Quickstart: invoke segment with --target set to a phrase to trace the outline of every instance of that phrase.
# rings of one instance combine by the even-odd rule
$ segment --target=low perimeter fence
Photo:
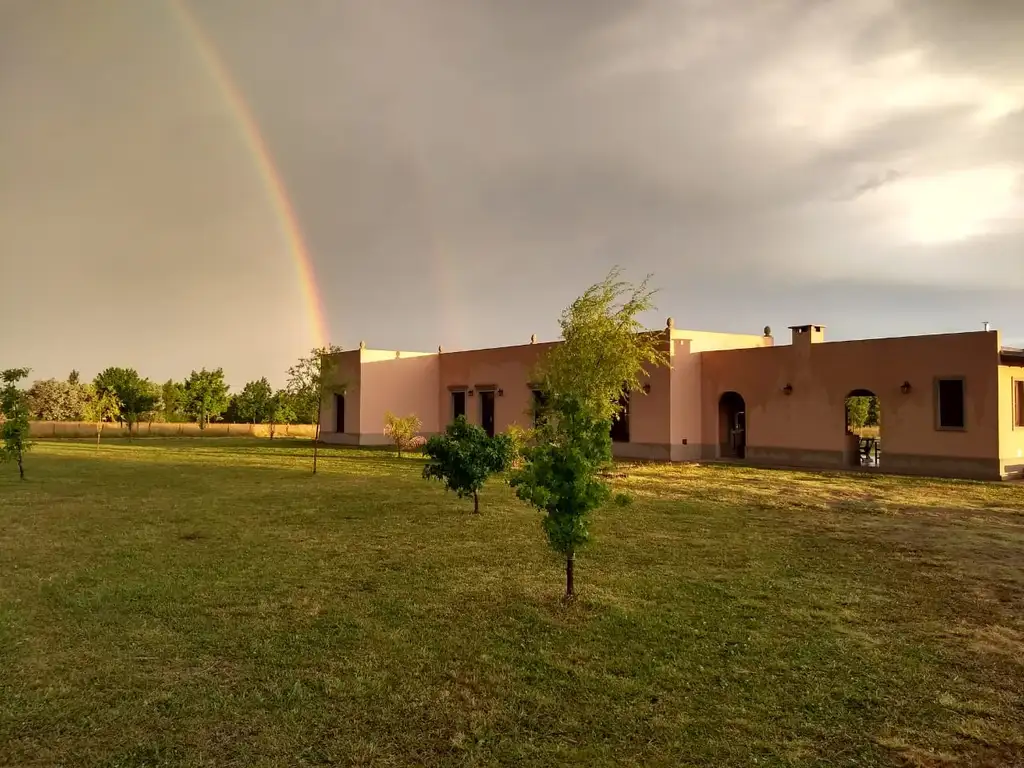
[[[248,437],[271,438],[271,424],[244,424],[210,423],[203,429],[196,423],[143,422],[135,425],[131,437]],[[96,438],[97,426],[95,422],[76,422],[32,421],[30,425],[30,437],[35,438]],[[307,438],[312,439],[315,435],[315,426],[306,424],[274,425],[273,437]],[[102,438],[128,437],[128,427],[115,423],[103,423]]]

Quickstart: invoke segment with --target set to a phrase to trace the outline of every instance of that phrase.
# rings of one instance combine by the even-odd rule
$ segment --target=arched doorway
[[[881,430],[882,426],[880,402],[876,394],[869,389],[853,389],[847,395],[844,402],[844,412],[845,432],[847,439],[847,463],[853,466],[875,468],[880,465],[881,455]]]
[[[738,392],[730,391],[722,394],[719,403],[719,454],[721,458],[732,458],[741,459],[745,458],[746,436],[746,425],[745,402],[742,396]]]

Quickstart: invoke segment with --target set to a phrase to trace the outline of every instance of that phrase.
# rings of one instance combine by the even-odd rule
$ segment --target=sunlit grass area
[[[557,765],[1012,765],[1024,752],[1024,486],[919,480],[863,474],[794,473],[721,466],[619,465],[614,482],[635,501],[597,514],[594,546],[577,559],[578,602],[563,606],[561,562],[546,549],[537,513],[519,503],[503,483],[493,482],[481,496],[482,513],[420,478],[421,460],[348,449],[326,449],[314,478],[308,442],[212,439],[39,444],[28,458],[25,484],[9,466],[0,466],[0,766]]]

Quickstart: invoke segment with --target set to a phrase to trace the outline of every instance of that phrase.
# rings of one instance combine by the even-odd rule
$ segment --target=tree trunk
[[[319,435],[320,431],[319,420],[320,416],[318,407],[317,423],[314,434],[313,470],[313,474],[317,474],[318,453]]]
[[[100,446],[100,444],[102,429],[102,421],[97,426],[97,439],[96,444],[97,450]]]
[[[568,601],[574,599],[575,595],[574,588],[574,552],[569,552],[566,557],[566,587],[565,600]]]
[[[479,505],[478,494],[475,490],[473,494],[474,502],[474,513],[479,515]]]
[[[25,475],[23,465],[23,456],[21,451],[19,451],[17,461],[19,469],[20,480],[23,481],[25,480]]]

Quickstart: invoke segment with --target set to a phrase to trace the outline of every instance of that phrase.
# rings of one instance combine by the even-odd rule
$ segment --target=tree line
[[[140,375],[135,368],[110,367],[102,371],[90,382],[83,382],[78,371],[72,371],[66,379],[41,379],[33,381],[24,392],[24,407],[30,421],[55,421],[116,422],[132,429],[139,423],[197,423],[201,429],[214,422],[282,425],[291,424],[313,424],[317,421],[320,387],[315,375],[323,354],[340,351],[340,347],[330,346],[315,350],[289,368],[286,388],[275,390],[265,377],[246,383],[239,392],[233,393],[225,380],[223,368],[194,370],[183,380],[158,383]],[[20,371],[22,380],[28,376],[28,369],[12,369]]]

